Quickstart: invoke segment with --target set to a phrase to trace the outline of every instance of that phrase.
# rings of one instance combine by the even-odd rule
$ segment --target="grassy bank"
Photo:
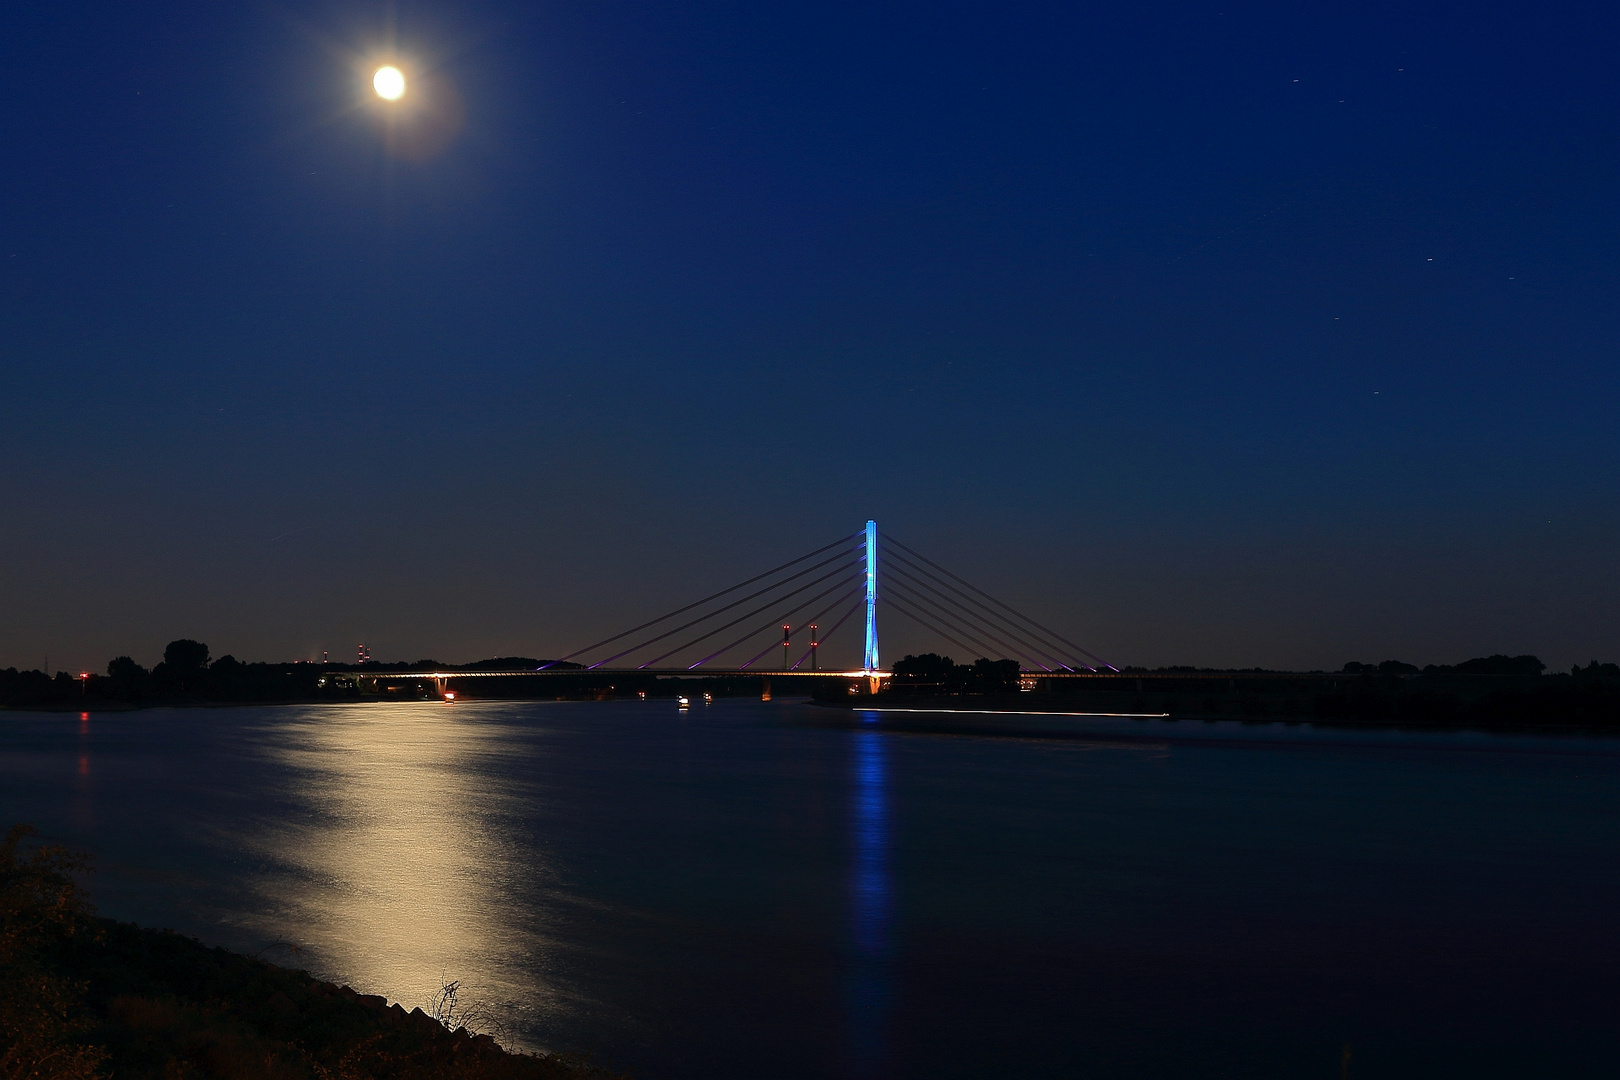
[[[0,843],[0,1065],[0,1080],[178,1080],[221,1077],[236,1080],[429,1080],[581,1080],[611,1075],[570,1058],[509,1053],[487,1035],[451,1028],[427,1015],[257,959],[210,947],[180,935],[96,917],[75,880],[85,862],[56,846],[31,844],[31,830],[18,825]]]

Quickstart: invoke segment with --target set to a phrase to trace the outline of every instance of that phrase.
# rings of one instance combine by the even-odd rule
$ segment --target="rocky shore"
[[[0,1080],[183,1080],[187,1078],[269,1080],[608,1080],[613,1074],[576,1058],[508,1052],[490,1035],[367,995],[252,957],[209,946],[172,932],[149,929],[94,916],[74,878],[84,861],[58,847],[32,845],[27,827],[14,827],[0,844],[0,1006]]]

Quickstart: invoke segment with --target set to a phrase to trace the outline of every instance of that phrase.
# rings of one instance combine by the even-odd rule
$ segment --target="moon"
[[[396,67],[388,65],[377,69],[373,79],[373,86],[377,94],[385,100],[394,101],[402,97],[407,89],[404,74]]]

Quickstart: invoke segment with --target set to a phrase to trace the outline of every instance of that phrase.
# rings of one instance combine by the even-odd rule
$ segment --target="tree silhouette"
[[[190,639],[179,639],[169,643],[164,652],[164,662],[173,674],[180,677],[199,672],[209,665],[209,649],[207,645]]]

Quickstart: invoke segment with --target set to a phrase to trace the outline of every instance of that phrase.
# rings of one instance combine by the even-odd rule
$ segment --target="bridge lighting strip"
[[[492,677],[549,677],[588,676],[596,678],[613,675],[630,675],[678,678],[791,676],[826,678],[867,678],[876,676],[887,680],[892,673],[882,670],[822,671],[817,672],[768,669],[743,670],[733,669],[706,669],[696,672],[682,668],[639,669],[618,668],[614,669],[564,669],[538,670],[526,669],[505,671],[391,672],[339,671],[329,673],[328,677],[354,677],[376,680],[400,681]]]
[[[932,714],[968,714],[1022,716],[1057,716],[1080,717],[1122,718],[1168,718],[1170,713],[1118,713],[994,710],[944,709],[924,709],[887,707],[867,708],[856,707],[855,711],[862,712]]]

